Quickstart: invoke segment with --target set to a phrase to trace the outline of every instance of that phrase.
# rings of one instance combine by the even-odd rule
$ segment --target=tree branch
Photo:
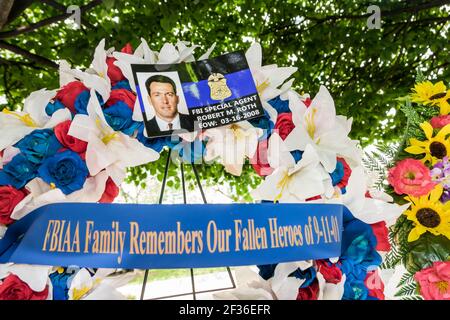
[[[13,5],[14,0],[3,0],[5,1],[0,1],[0,31],[2,28],[6,23],[8,19],[8,17]]]
[[[39,66],[34,63],[21,61],[11,60],[0,58],[0,64],[11,66],[24,67],[29,67],[38,70],[47,70],[44,68]]]
[[[8,19],[5,25],[9,24],[11,22],[17,18],[19,16],[34,2],[36,1],[32,0],[21,0],[19,1],[12,1],[14,2],[12,7],[9,13],[8,18]]]
[[[61,4],[56,1],[52,0],[41,0],[41,2],[58,10],[62,12],[67,12],[67,7]],[[92,28],[93,28],[93,24],[92,26],[82,15],[81,18],[81,23],[87,27]]]
[[[309,29],[326,22],[333,22],[339,20],[343,20],[348,19],[352,20],[361,19],[369,17],[372,13],[365,13],[367,14],[357,15],[350,14],[348,15],[336,15],[326,16],[322,18],[315,17],[311,16],[302,16],[303,20],[298,23],[289,24],[280,26],[275,26],[276,28],[271,27],[266,31],[261,35],[264,35],[270,33],[278,32],[284,29],[285,30],[295,27],[303,23],[307,20],[316,22],[316,24],[308,28]],[[450,4],[450,0],[435,0],[434,1],[430,1],[418,5],[401,8],[401,7],[389,10],[389,11],[381,11],[381,17],[389,17],[394,16],[405,13],[417,13],[417,12],[437,7],[440,7],[447,4]],[[437,18],[432,18],[421,20],[419,21],[424,22],[428,20],[431,22],[435,22],[448,21],[448,17],[441,17]]]
[[[386,17],[393,16],[405,13],[417,13],[417,12],[437,7],[440,7],[447,4],[450,4],[450,0],[436,0],[432,1],[428,1],[425,3],[413,6],[406,7],[402,8],[401,7],[387,11],[381,10],[381,17]],[[366,18],[372,15],[371,13],[368,13],[360,15],[337,15],[329,16],[322,18],[310,17],[304,16],[308,19],[314,21],[332,21],[344,19],[357,19]]]
[[[59,68],[58,64],[46,58],[32,53],[24,49],[12,44],[10,44],[2,40],[0,40],[0,48],[2,48],[22,56],[30,60],[42,65],[57,69]]]
[[[4,32],[0,32],[0,39],[3,39],[17,36],[26,33],[36,30],[40,28],[66,19],[72,15],[72,13],[67,13],[67,12],[60,15],[48,18],[38,22],[30,25],[26,27],[21,27],[17,29]],[[102,3],[103,0],[94,0],[88,4],[80,7],[80,14],[91,9],[92,8]]]

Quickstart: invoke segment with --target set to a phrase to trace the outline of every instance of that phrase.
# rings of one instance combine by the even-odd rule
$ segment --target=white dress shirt
[[[164,120],[159,118],[157,115],[155,115],[158,126],[161,131],[166,131],[170,130],[169,127],[169,123],[172,123],[172,130],[174,130],[181,129],[180,120],[179,114],[177,113],[176,117],[170,122]]]

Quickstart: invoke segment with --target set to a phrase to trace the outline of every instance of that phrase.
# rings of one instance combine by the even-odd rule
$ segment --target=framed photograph
[[[139,101],[143,115],[147,137],[169,136],[174,132],[190,132],[201,129],[213,128],[251,119],[262,116],[264,112],[254,81],[243,52],[234,52],[214,58],[189,63],[162,65],[132,64],[132,68]]]

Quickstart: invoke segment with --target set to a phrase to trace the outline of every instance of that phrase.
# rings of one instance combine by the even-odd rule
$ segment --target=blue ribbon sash
[[[194,268],[264,264],[340,257],[344,213],[349,211],[345,206],[337,204],[274,204],[270,203],[254,204],[148,205],[80,203],[60,203],[41,207],[10,226],[0,244],[0,263],[10,262],[27,264],[100,268],[160,269],[171,268]]]

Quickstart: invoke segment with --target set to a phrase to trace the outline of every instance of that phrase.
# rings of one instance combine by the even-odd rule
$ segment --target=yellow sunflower
[[[434,84],[429,81],[427,81],[416,84],[411,95],[412,102],[420,103],[426,105],[439,106],[441,115],[447,115],[450,111],[450,90],[448,90],[442,81]]]
[[[410,139],[410,146],[404,149],[406,152],[417,155],[425,153],[425,157],[420,160],[425,164],[428,160],[433,165],[437,162],[442,159],[450,153],[450,138],[447,138],[447,135],[450,134],[450,124],[448,124],[442,128],[440,130],[433,138],[433,128],[429,122],[423,122],[420,126],[424,132],[427,140],[423,141],[413,138]]]
[[[445,204],[439,201],[440,198],[443,192],[443,187],[439,184],[427,195],[419,197],[408,196],[404,198],[412,203],[411,208],[403,213],[407,216],[407,219],[413,221],[414,227],[410,232],[408,236],[408,241],[411,242],[416,240],[424,233],[428,231],[435,235],[442,235],[450,239],[450,201],[447,201]]]

